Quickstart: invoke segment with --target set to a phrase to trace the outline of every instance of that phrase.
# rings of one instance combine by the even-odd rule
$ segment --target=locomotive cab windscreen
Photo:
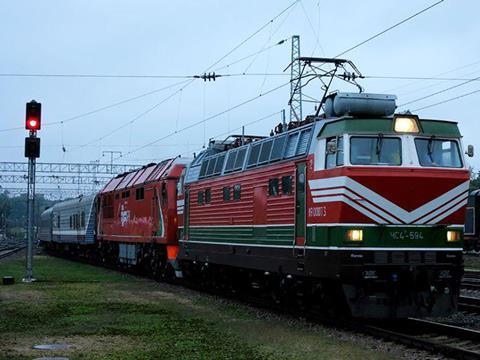
[[[325,154],[323,161],[325,169],[344,166],[373,166],[435,168],[466,168],[461,149],[461,140],[456,122],[444,121],[422,120],[415,117],[408,118],[395,116],[388,118],[363,118],[343,117],[326,121],[321,128],[318,136],[317,155]],[[411,124],[405,124],[405,119],[411,120]],[[399,118],[403,123],[398,127]]]

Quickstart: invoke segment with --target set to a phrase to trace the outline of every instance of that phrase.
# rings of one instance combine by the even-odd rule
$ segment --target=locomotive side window
[[[434,138],[427,139],[417,138],[415,141],[415,145],[421,166],[434,167],[449,167],[458,168],[462,167],[462,163],[458,144],[456,141],[450,140],[432,139]]]
[[[261,149],[258,163],[261,164],[268,162],[270,155],[273,143],[273,140],[269,140],[264,142],[263,143]]]
[[[240,200],[241,198],[241,185],[239,184],[235,184],[233,190],[233,199],[236,200]]]
[[[282,193],[285,195],[291,195],[292,193],[292,176],[283,176],[282,179]]]
[[[211,189],[209,188],[205,190],[205,203],[207,204],[211,202]]]
[[[168,204],[167,203],[167,192],[166,183],[164,182],[162,183],[161,196],[161,201],[162,205]]]
[[[231,198],[231,190],[229,186],[225,186],[227,187],[223,187],[223,200],[225,201],[229,201]]]
[[[269,188],[268,186],[269,192],[269,196],[278,196],[279,194],[279,182],[278,178],[273,178],[269,179]]]
[[[277,161],[281,159],[282,158],[284,146],[288,135],[284,135],[279,137],[275,138],[272,149],[270,158],[270,162]]]
[[[260,152],[261,143],[256,143],[258,144],[252,144],[248,159],[247,166],[248,167],[256,166]]]
[[[208,160],[204,160],[201,165],[199,176],[199,178],[200,178],[204,177],[207,169],[208,164]]]
[[[302,155],[306,153],[310,138],[311,130],[312,129],[306,129],[301,132],[296,151],[295,155]]]
[[[381,136],[376,136],[374,137],[352,137],[350,140],[350,160],[352,165],[379,165],[398,166],[402,164],[401,149],[401,140],[398,138],[388,138]]]
[[[217,158],[215,157],[216,158],[211,158],[208,162],[207,170],[206,171],[205,176],[207,177],[213,175],[214,170]]]
[[[236,149],[235,151],[231,151],[228,153],[228,157],[226,163],[225,169],[225,173],[233,171],[237,154],[237,153]]]
[[[213,175],[217,175],[221,173],[223,166],[225,158],[225,154],[221,154],[217,159]]]
[[[299,135],[298,131],[297,133],[289,134],[288,140],[286,146],[285,152],[285,156],[283,157],[287,158],[295,156]]]
[[[239,170],[243,168],[243,166],[247,149],[248,148],[244,147],[238,150],[237,155],[234,166],[234,169],[232,170]]]
[[[204,192],[202,191],[198,191],[197,196],[197,202],[199,205],[203,205],[204,203]]]
[[[343,139],[342,135],[339,137],[334,137],[327,139],[326,146],[326,155],[325,168],[328,169],[338,166],[343,166],[344,162]]]
[[[144,198],[144,188],[142,187],[136,189],[136,200],[143,200]]]

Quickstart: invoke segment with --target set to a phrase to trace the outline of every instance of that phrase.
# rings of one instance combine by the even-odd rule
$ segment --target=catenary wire
[[[337,58],[363,45],[393,29],[403,24],[425,12],[435,7],[444,1],[445,0],[440,0],[435,3],[425,8],[393,25],[384,30],[381,31],[361,42],[351,47],[334,57]]]
[[[474,91],[457,96],[441,101],[436,103],[419,108],[412,110],[413,112],[418,111],[433,107],[447,103],[455,100],[469,96],[480,92],[480,89]]]
[[[290,82],[288,82],[278,86],[247,100],[242,102],[222,111],[187,126],[177,131],[172,132],[133,150],[128,152],[120,157],[115,158],[114,160],[127,156],[159,142],[165,139],[178,134],[196,126],[207,122],[222,115],[254,101],[258,99],[274,92],[290,84]]]

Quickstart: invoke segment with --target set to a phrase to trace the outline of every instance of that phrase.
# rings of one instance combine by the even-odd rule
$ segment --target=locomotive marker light
[[[25,157],[29,158],[28,165],[27,205],[27,217],[28,221],[27,228],[27,240],[26,263],[26,274],[22,281],[28,283],[35,281],[32,268],[33,258],[34,224],[34,210],[35,188],[35,164],[36,160],[40,155],[40,138],[38,138],[36,133],[41,127],[41,104],[33,100],[26,104],[26,110],[25,129],[29,131],[29,137],[25,137]]]
[[[363,230],[353,229],[355,230],[349,230],[347,233],[347,239],[350,241],[360,242],[363,241]]]
[[[403,116],[396,116],[394,122],[394,128],[395,132],[404,133],[417,133],[419,132],[418,121],[418,117],[416,116],[405,116],[401,115]]]
[[[461,236],[459,231],[454,231],[451,230],[447,231],[447,242],[455,242],[459,241]]]

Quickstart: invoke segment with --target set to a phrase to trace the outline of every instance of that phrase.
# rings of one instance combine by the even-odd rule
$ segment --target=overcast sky
[[[302,0],[211,69],[220,74],[246,73],[251,75],[219,78],[214,82],[194,81],[183,89],[186,79],[154,78],[94,78],[0,77],[0,161],[23,161],[24,129],[3,131],[23,125],[26,101],[34,99],[43,103],[42,153],[40,161],[45,162],[109,162],[109,156],[102,156],[102,151],[121,151],[124,155],[117,163],[142,164],[177,155],[198,152],[210,137],[224,137],[228,132],[239,133],[242,125],[288,108],[289,90],[287,86],[187,130],[182,129],[288,82],[290,76],[281,74],[290,61],[291,35],[300,34],[302,55],[332,57],[435,2],[423,0],[343,0]],[[293,1],[106,1],[0,1],[0,74],[186,75],[200,74],[287,7]],[[476,0],[446,0],[437,6],[345,55],[367,76],[391,76],[475,78],[480,75],[480,2]],[[480,92],[461,99],[419,111],[420,117],[458,120],[465,144],[474,144],[480,153],[479,122],[476,106],[480,101]],[[399,105],[461,83],[461,81],[429,81],[366,79],[360,82],[367,92],[388,92],[398,95]],[[480,81],[472,82],[401,108],[413,110],[480,89]],[[246,133],[267,135],[281,117],[277,114],[246,127]],[[47,126],[49,122],[58,122],[165,87],[169,88],[84,117]],[[320,86],[313,83],[306,93],[315,97],[321,96]],[[337,82],[332,89],[355,91],[353,87]],[[476,168],[480,168],[480,155],[468,161]],[[235,61],[261,50],[265,50],[243,61]],[[312,106],[305,106],[304,115],[312,112]],[[283,45],[271,46],[283,39],[289,39]],[[158,139],[154,145],[136,149]]]

